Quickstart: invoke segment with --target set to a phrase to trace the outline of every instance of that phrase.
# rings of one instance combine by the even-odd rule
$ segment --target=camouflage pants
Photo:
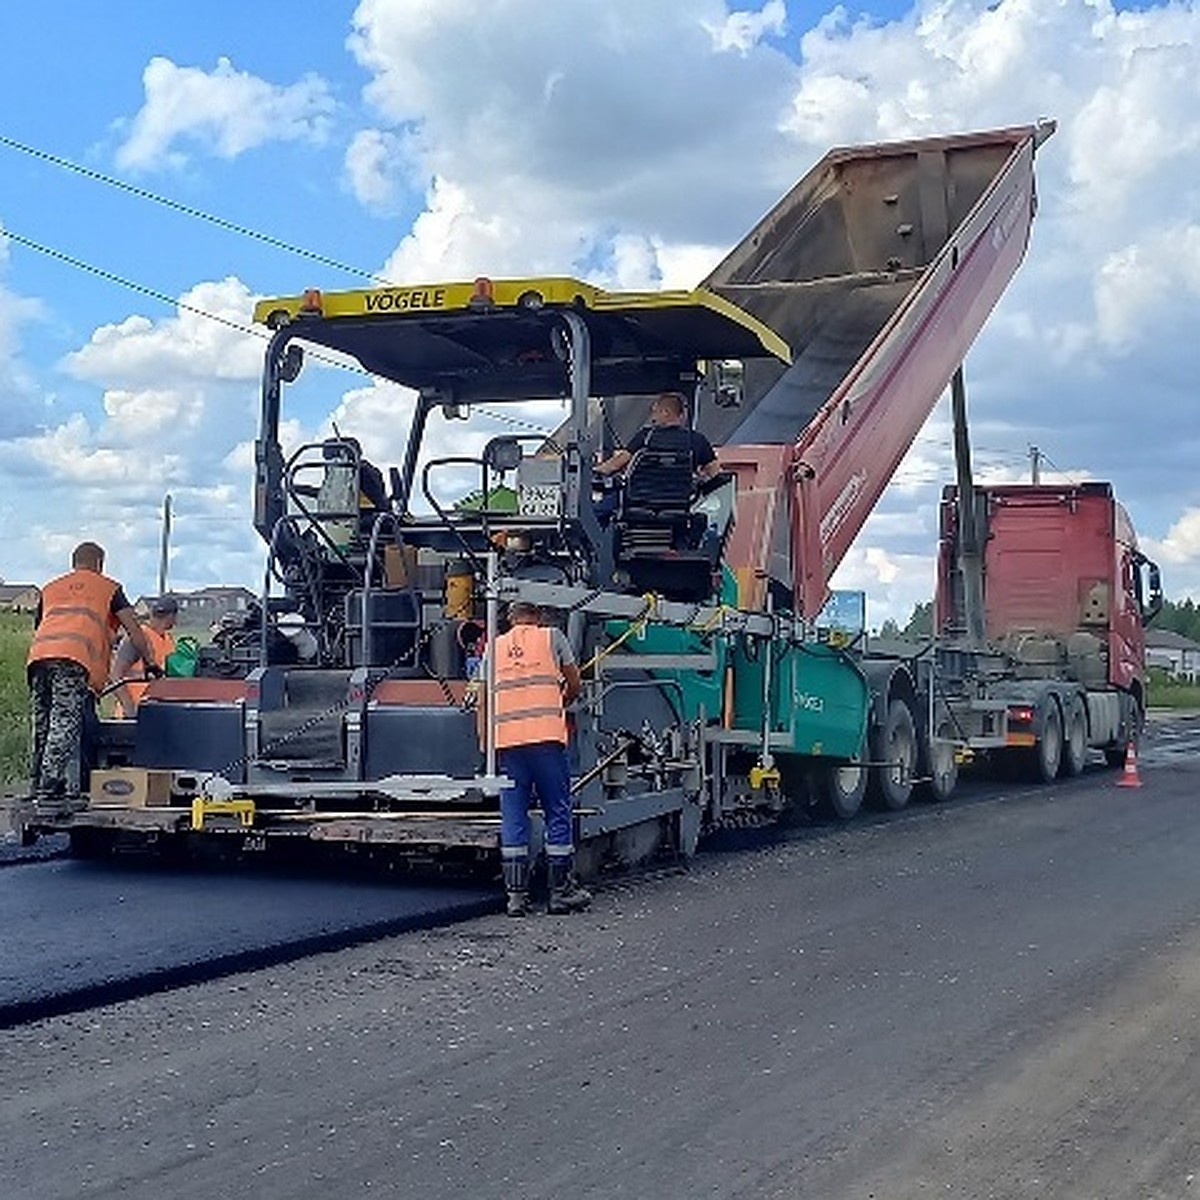
[[[92,702],[87,670],[77,662],[61,659],[48,659],[31,663],[28,673],[32,712],[32,789],[35,801],[74,800],[80,796],[82,736],[86,711]]]

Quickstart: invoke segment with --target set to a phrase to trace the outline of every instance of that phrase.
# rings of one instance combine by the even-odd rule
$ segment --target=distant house
[[[1148,666],[1161,668],[1173,677],[1194,682],[1200,677],[1200,644],[1174,631],[1150,629],[1146,634],[1146,661]]]
[[[14,584],[0,583],[0,610],[31,613],[35,610],[40,599],[40,589],[34,584]]]
[[[244,612],[258,597],[244,586],[209,586],[193,591],[174,591],[170,593],[179,604],[178,624],[184,628],[193,629],[210,626],[230,614]],[[141,596],[133,606],[140,617],[148,615],[150,603],[155,596]]]

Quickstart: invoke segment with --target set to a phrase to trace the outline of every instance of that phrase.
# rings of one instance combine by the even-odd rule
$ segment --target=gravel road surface
[[[0,1195],[27,1198],[397,1197],[645,1198],[1113,1198],[1187,1197],[1200,1191],[1200,1123],[1191,1100],[1200,1079],[1200,762],[1195,725],[1175,723],[1143,757],[1141,790],[1117,788],[1115,773],[1093,770],[1068,784],[913,810],[894,821],[803,831],[775,845],[700,858],[691,870],[608,887],[587,915],[514,922],[492,915],[8,1030],[0,1036]]]

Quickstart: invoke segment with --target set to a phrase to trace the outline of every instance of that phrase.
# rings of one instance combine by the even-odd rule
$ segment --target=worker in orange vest
[[[149,607],[149,618],[142,627],[153,652],[155,661],[165,668],[167,658],[175,649],[175,638],[173,632],[178,612],[178,602],[173,596],[165,595],[152,600]],[[145,679],[145,671],[137,650],[130,638],[126,636],[121,639],[114,656],[111,675],[113,684],[123,681]],[[115,715],[119,718],[132,718],[148,686],[145,682],[122,682],[116,691]]]
[[[529,806],[535,794],[544,813],[550,913],[568,913],[587,908],[592,896],[575,880],[571,781],[566,746],[568,738],[565,708],[580,692],[580,673],[568,640],[559,629],[545,625],[539,607],[518,601],[509,609],[510,630],[496,638],[494,656],[495,684],[481,688],[480,729],[485,730],[491,704],[493,708],[498,768],[514,785],[501,791],[501,851],[508,915],[518,917],[528,914],[530,837]]]
[[[83,725],[88,708],[107,684],[114,634],[123,626],[150,673],[159,669],[154,653],[120,584],[103,574],[104,549],[92,541],[79,544],[72,554],[72,571],[44,585],[35,617],[35,630],[27,660],[27,671],[33,716],[32,791],[38,816],[63,816],[84,807],[81,791]]]

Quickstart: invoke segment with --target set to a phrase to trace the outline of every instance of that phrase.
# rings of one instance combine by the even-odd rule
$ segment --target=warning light
[[[467,305],[472,309],[479,310],[491,309],[495,306],[494,291],[494,285],[491,279],[486,277],[477,277],[474,282],[474,291]]]

